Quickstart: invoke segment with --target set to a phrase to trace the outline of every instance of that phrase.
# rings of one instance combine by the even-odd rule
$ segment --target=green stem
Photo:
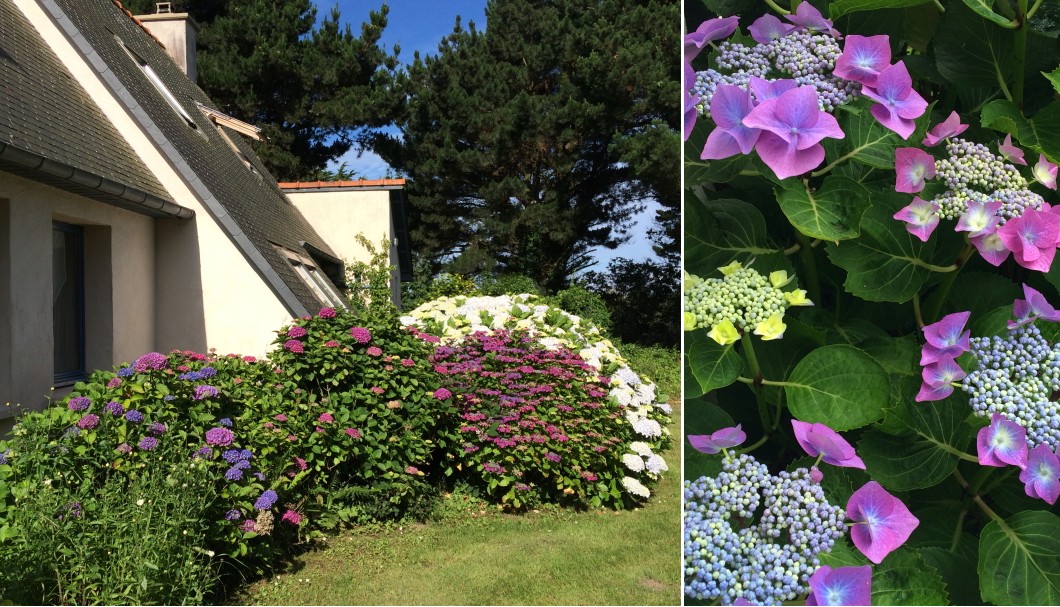
[[[768,434],[765,434],[753,444],[747,447],[742,448],[736,452],[739,453],[747,453],[753,451],[762,445],[768,440],[769,436]]]
[[[777,12],[783,15],[791,14],[789,13],[791,12],[783,8],[778,5],[772,0],[765,0],[766,4],[771,8]]]
[[[988,494],[995,488],[1003,482],[1019,469],[1015,467],[1006,467],[1006,471],[999,476],[995,477],[991,483],[986,488],[979,492],[982,496]]]
[[[758,385],[763,379],[761,368],[756,357],[750,333],[744,332],[741,336],[741,343],[745,356],[750,367],[755,384]]]
[[[919,291],[914,294],[913,299],[913,305],[914,315],[918,328],[922,329],[925,325],[922,314],[921,308],[920,295]]]
[[[940,314],[946,299],[953,284],[960,270],[965,264],[975,250],[975,248],[971,243],[967,243],[964,249],[953,264],[955,267],[943,280],[936,291],[932,295],[929,301],[926,318],[928,320],[934,321],[938,320]]]
[[[1022,108],[1024,97],[1024,86],[1027,45],[1027,40],[1030,27],[1028,20],[1028,0],[1016,0],[1016,10],[1015,21],[1017,26],[1013,46],[1013,75],[1015,79],[1012,90],[1012,100],[1018,107]]]
[[[940,0],[934,0],[934,3],[940,14],[945,13],[945,7],[941,4]]]
[[[810,300],[816,304],[821,306],[821,292],[814,254],[811,243],[808,242],[808,238],[800,232],[796,231],[795,236],[797,241],[801,247],[799,251],[800,258],[802,262],[802,277],[805,281]]]
[[[961,509],[951,543],[950,552],[954,552],[957,548],[962,534],[964,521],[968,512],[968,508],[965,507]]]
[[[993,520],[998,522],[1004,529],[1008,528],[1003,519],[985,503],[979,495],[972,493],[971,498],[980,508],[985,514]],[[959,471],[955,468],[953,474],[958,481],[965,490],[970,492],[970,486],[968,482]]]
[[[801,250],[802,246],[800,243],[796,242],[795,244],[788,248],[784,249],[783,253],[787,256],[793,255]]]
[[[1035,0],[1034,4],[1029,8],[1026,14],[1027,21],[1029,21],[1034,15],[1041,4],[1042,0]]]

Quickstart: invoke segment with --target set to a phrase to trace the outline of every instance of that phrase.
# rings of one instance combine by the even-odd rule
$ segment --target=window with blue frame
[[[54,378],[56,386],[69,384],[85,376],[85,303],[84,254],[84,231],[82,227],[55,221],[53,225],[53,254],[52,258],[53,276],[53,310]]]

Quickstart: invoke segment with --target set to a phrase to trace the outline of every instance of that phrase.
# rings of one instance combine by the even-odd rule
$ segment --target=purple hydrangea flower
[[[232,509],[227,511],[225,515],[225,520],[234,521],[239,521],[242,517],[242,513],[238,510]]]
[[[934,178],[936,174],[936,166],[934,157],[918,148],[896,148],[896,181],[895,192],[918,193],[925,187],[925,180]]]
[[[1021,472],[1019,478],[1025,485],[1025,492],[1029,497],[1041,499],[1052,505],[1060,495],[1060,460],[1047,444],[1039,444],[1029,452],[1026,466]]]
[[[226,480],[230,481],[234,481],[241,480],[243,476],[243,470],[239,468],[235,467],[231,467],[225,472],[225,476]]]
[[[308,333],[306,329],[299,325],[292,325],[287,332],[288,337],[293,338],[297,338],[304,337]]]
[[[1003,467],[1007,465],[1013,465],[1023,469],[1026,465],[1028,454],[1028,446],[1026,440],[1026,429],[998,413],[994,413],[991,418],[991,424],[981,429],[977,435],[977,451],[980,465],[986,466]]]
[[[843,139],[845,135],[832,115],[819,109],[817,92],[811,85],[797,87],[787,91],[775,98],[763,101],[744,118],[743,124],[748,127],[762,129],[755,148],[762,160],[782,179],[804,173],[817,167],[825,157],[824,147],[818,142],[825,138]]]
[[[922,350],[921,365],[931,364],[943,358],[955,358],[970,349],[970,332],[963,329],[970,316],[970,311],[948,314],[937,322],[924,327],[923,331],[926,342]]]
[[[718,86],[711,100],[710,109],[716,128],[709,134],[701,154],[700,159],[721,159],[740,154],[750,153],[758,140],[761,130],[746,126],[743,121],[755,107],[750,91],[736,86],[723,84]]]
[[[438,388],[434,393],[434,397],[439,400],[445,400],[451,397],[452,395],[451,391],[445,388]]]
[[[961,123],[959,114],[953,110],[946,120],[932,128],[925,136],[922,142],[924,146],[932,147],[944,140],[963,133],[969,126]]]
[[[218,392],[218,388],[208,385],[202,385],[195,386],[193,400],[201,400],[217,396]]]
[[[719,453],[724,448],[731,448],[743,443],[746,439],[746,435],[742,430],[742,423],[734,427],[729,427],[720,429],[709,435],[688,435],[687,437],[692,447],[701,452],[710,455]]]
[[[205,437],[207,445],[220,446],[228,446],[234,441],[234,433],[227,428],[221,427],[215,427],[210,429],[206,433]]]
[[[960,217],[954,229],[958,231],[968,232],[970,239],[994,233],[1001,219],[998,213],[1003,203],[999,201],[989,201],[969,200],[966,204],[966,210]]]
[[[951,384],[962,379],[968,374],[950,357],[944,357],[931,364],[924,366],[922,372],[922,386],[915,399],[918,402],[941,400],[951,395],[955,387]]]
[[[940,220],[939,211],[939,206],[936,202],[924,200],[915,195],[913,201],[893,215],[894,219],[906,222],[906,228],[909,233],[915,236],[923,242],[927,242],[931,235],[938,225]]]
[[[116,401],[109,401],[104,407],[103,411],[113,416],[121,416],[125,411],[125,410],[122,404]]]
[[[229,418],[225,417],[218,420],[218,424],[221,426],[231,428],[233,424],[232,420]]]
[[[925,113],[928,103],[912,87],[912,81],[904,62],[899,62],[885,68],[879,73],[875,86],[862,86],[862,94],[878,103],[869,110],[879,123],[900,135],[903,139],[907,139],[915,129],[914,120]]]
[[[214,377],[217,373],[215,369],[211,366],[207,366],[199,370],[200,377],[204,379],[208,379]]]
[[[149,437],[144,437],[139,441],[138,446],[139,449],[147,451],[151,451],[155,449],[159,443],[158,439],[154,437],[148,436]]]
[[[128,377],[134,374],[135,371],[130,367],[123,367],[116,372],[118,377]]]
[[[1008,328],[1013,329],[1039,318],[1054,322],[1060,322],[1060,313],[1045,298],[1040,292],[1024,284],[1023,288],[1026,299],[1016,299],[1013,304],[1013,310],[1017,320],[1008,322]]]
[[[141,372],[165,369],[168,365],[168,358],[163,354],[156,352],[150,352],[141,356],[132,364],[132,368],[137,372]]]
[[[122,443],[117,446],[115,450],[123,454],[128,454],[132,452],[132,447],[127,443]]]
[[[368,343],[371,339],[371,333],[367,328],[361,327],[354,327],[350,329],[350,334],[357,343],[364,344]]]
[[[823,564],[808,580],[810,590],[806,605],[871,605],[871,566],[850,566],[834,568]]]
[[[1012,144],[1011,134],[1007,134],[1003,142],[999,145],[998,150],[1003,158],[1008,162],[1026,166],[1027,163],[1024,157],[1024,151],[1020,148]]]
[[[1032,168],[1032,172],[1035,180],[1051,190],[1057,190],[1057,181],[1058,169],[1057,165],[1052,163],[1046,158],[1044,154],[1040,154],[1039,160]]]
[[[126,412],[124,416],[127,421],[134,423],[141,423],[144,418],[143,414],[137,410],[130,410]]]
[[[264,491],[255,502],[254,505],[255,509],[260,510],[267,510],[271,508],[278,499],[276,492],[270,489]]]
[[[302,342],[296,339],[288,339],[284,344],[284,349],[293,353],[299,354],[304,352],[304,348]]]
[[[755,99],[758,103],[778,97],[784,93],[799,86],[795,80],[791,79],[780,79],[771,81],[756,77],[750,77],[749,86],[753,94]]]
[[[872,562],[879,564],[886,555],[903,544],[920,522],[900,500],[889,493],[875,481],[869,481],[850,496],[846,511],[847,517],[857,523],[850,527],[851,538],[856,547]]]
[[[837,39],[841,39],[843,35],[834,29],[832,21],[824,18],[818,9],[808,2],[800,2],[794,14],[784,15],[788,20],[795,24],[794,31],[805,29],[814,32],[828,33]]]
[[[94,414],[87,414],[82,416],[77,423],[78,428],[87,430],[95,428],[99,422],[99,417]]]
[[[684,36],[684,60],[689,63],[696,57],[707,43],[729,37],[738,27],[738,15],[724,18],[717,18],[705,21],[695,31]]]
[[[91,406],[92,402],[89,397],[79,396],[70,399],[68,403],[68,409],[72,411],[82,411],[87,409]]]
[[[748,31],[756,42],[763,44],[768,44],[789,34],[795,29],[794,25],[785,23],[772,14],[766,13],[757,19],[748,27]]]
[[[835,76],[860,83],[867,86],[875,86],[878,75],[884,69],[890,65],[891,57],[891,49],[889,43],[889,36],[885,35],[868,36],[850,35],[845,40],[842,53],[836,61],[834,71]]]
[[[160,435],[164,434],[167,430],[166,424],[159,422],[153,422],[149,428],[149,433],[156,435]]]
[[[245,532],[256,532],[256,521],[252,519],[247,519],[243,521],[241,526],[241,530]]]
[[[825,424],[803,422],[792,418],[792,425],[795,437],[800,446],[811,456],[819,456],[821,461],[839,467],[849,467],[865,469],[865,464],[856,454],[854,448],[840,435]]]
[[[997,234],[1007,249],[1011,251],[1017,263],[1028,269],[1044,272],[1049,271],[1056,252],[1057,243],[1060,238],[1060,215],[1045,211],[1039,211],[1028,207],[1021,216],[1010,219],[997,230]]]
[[[971,241],[985,261],[997,267],[1006,260],[1011,252],[1005,245],[996,231],[988,232],[979,236],[971,237]]]

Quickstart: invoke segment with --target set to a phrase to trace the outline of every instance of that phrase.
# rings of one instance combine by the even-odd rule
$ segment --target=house
[[[116,0],[0,0],[0,402],[42,407],[52,389],[67,387],[93,369],[107,368],[150,351],[185,349],[263,355],[280,325],[329,305],[340,305],[345,259],[365,254],[351,245],[359,232],[376,244],[383,236],[397,243],[390,252],[407,274],[409,266],[403,215],[404,181],[286,184],[288,195],[267,172],[244,138],[257,136],[257,128],[221,113],[194,82],[194,24],[186,15],[166,14],[133,18]],[[0,419],[11,411],[0,406]]]

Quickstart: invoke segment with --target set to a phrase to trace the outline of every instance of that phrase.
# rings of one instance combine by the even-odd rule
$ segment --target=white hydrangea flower
[[[654,438],[662,436],[663,432],[661,425],[655,420],[644,418],[640,418],[632,422],[633,427],[635,431],[642,436],[650,438]]]
[[[640,441],[635,441],[629,444],[629,449],[635,453],[643,457],[648,457],[652,455],[653,451],[651,447],[648,443]]]
[[[622,456],[623,464],[630,470],[634,472],[642,472],[645,468],[645,463],[642,457],[633,453],[627,453]]]
[[[621,479],[621,484],[628,493],[644,498],[650,497],[650,491],[638,479],[627,476]]]
[[[668,467],[663,457],[657,454],[652,454],[646,458],[645,467],[648,472],[653,475],[657,475],[664,471],[668,471]]]

